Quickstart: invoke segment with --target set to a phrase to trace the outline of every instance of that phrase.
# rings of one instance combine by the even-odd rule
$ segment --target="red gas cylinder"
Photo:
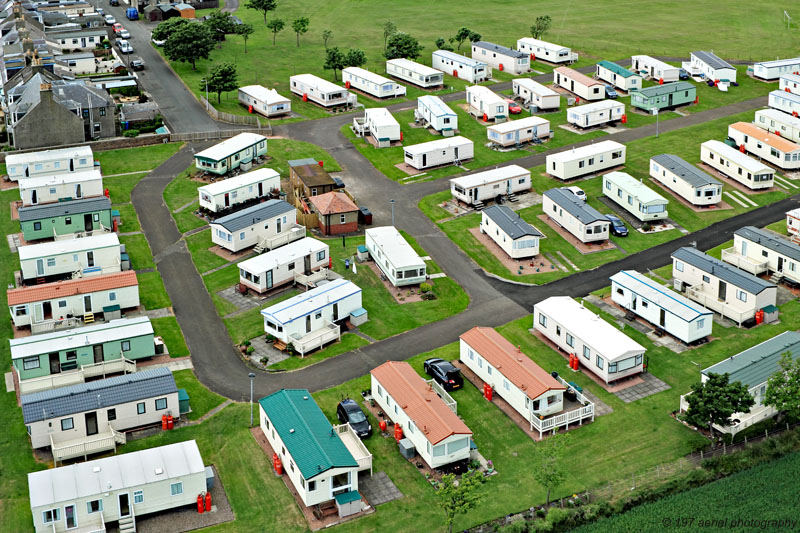
[[[580,97],[576,97],[576,101],[575,99],[576,105],[577,105],[581,103],[581,101]]]
[[[744,144],[741,144],[739,147],[739,149],[741,153],[745,153],[746,152],[746,148]]]
[[[797,111],[793,111],[792,114],[796,119],[798,117],[798,113]]]
[[[530,56],[530,61],[535,61],[536,57],[535,59],[535,54],[531,53]]]
[[[107,187],[104,191],[104,196],[107,196],[105,197],[110,198],[110,192],[108,188]]]
[[[699,96],[696,96],[694,103],[697,104],[699,103]]]
[[[499,69],[501,72],[504,71],[504,64],[501,63],[499,66]]]
[[[455,69],[454,68],[452,75],[457,78],[458,76],[458,71]]]
[[[394,435],[395,440],[399,442],[403,437],[403,432],[402,428],[400,424],[395,424]]]
[[[490,386],[488,386],[487,391],[487,400],[491,402],[493,397],[493,388]]]
[[[623,114],[621,118],[621,122],[624,124],[628,123],[627,122],[627,115],[625,114]]]
[[[174,427],[174,420],[172,416],[173,415],[167,415],[167,428],[168,430],[172,430]]]
[[[780,136],[780,132],[779,130],[775,130],[774,133],[776,136]]]
[[[382,433],[385,433],[387,428],[387,424],[385,420],[381,420],[379,423],[379,427]]]
[[[580,365],[579,359],[577,355],[576,355],[574,359],[573,368],[574,370],[578,370]]]
[[[483,394],[484,398],[487,398],[488,396],[488,390],[489,386],[488,383],[484,383],[483,386]]]
[[[483,116],[483,121],[486,122],[488,121],[488,117],[486,113],[484,113]]]
[[[785,90],[785,92],[790,92],[789,88],[787,87],[783,90]]]
[[[165,414],[163,415],[162,416],[162,430],[167,430],[167,415]]]
[[[321,167],[325,166],[324,165],[324,161],[320,160],[319,162],[318,160],[318,165]]]
[[[273,464],[276,472],[280,477],[283,473],[282,462],[281,463],[280,457],[277,456],[277,454],[274,454],[273,460]]]
[[[329,264],[328,268],[331,269],[332,267],[332,257],[329,256]]]
[[[304,102],[307,102],[308,100],[307,93],[304,93],[302,98]]]
[[[404,135],[402,131],[400,133],[400,141],[402,142],[404,139]]]
[[[756,323],[757,324],[759,324],[763,323],[764,315],[764,311],[762,310],[758,310],[755,315]]]
[[[251,105],[248,106],[248,111],[249,113],[253,113],[253,106]]]
[[[202,493],[197,496],[197,510],[200,515],[204,512],[204,500],[203,495]]]
[[[205,509],[206,513],[211,511],[211,507],[212,499],[210,492],[206,492],[205,499]]]
[[[350,81],[346,81],[345,84],[345,85],[348,90],[351,86],[351,85]]]
[[[663,78],[660,78],[659,81],[659,85],[663,85],[664,83],[664,82]]]
[[[117,220],[113,220],[112,229],[115,232],[117,232],[118,228],[118,224]]]

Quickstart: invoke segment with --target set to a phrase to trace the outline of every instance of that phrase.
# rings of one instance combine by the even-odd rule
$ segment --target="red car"
[[[505,101],[507,102],[510,115],[511,114],[517,114],[521,113],[522,109],[520,105],[515,102],[514,100],[508,99],[506,97]]]

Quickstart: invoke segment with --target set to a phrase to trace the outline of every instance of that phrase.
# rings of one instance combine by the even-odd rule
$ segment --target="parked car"
[[[463,378],[459,369],[450,362],[440,358],[433,358],[425,361],[423,366],[426,373],[430,376],[446,390],[453,390],[463,387]]]
[[[569,187],[565,187],[564,189],[572,193],[577,197],[582,200],[586,201],[586,195],[584,191],[579,187],[575,186],[571,186]]]
[[[151,35],[151,39],[153,43],[157,46],[162,46],[166,43],[165,42],[164,40],[158,40],[153,37],[152,38],[152,33]]]
[[[123,39],[120,39],[116,41],[117,48],[118,47],[120,51],[121,52],[127,54],[133,53],[134,50],[132,46],[128,41]]]
[[[116,19],[111,15],[110,14],[104,16],[104,20],[107,25],[113,25],[115,22],[116,24]]]
[[[118,34],[119,37],[125,39],[130,39],[131,37],[131,35],[129,31],[123,28]]]
[[[101,16],[104,16],[105,14],[104,10],[102,8],[98,8],[94,11]]]
[[[332,181],[333,180],[335,185],[334,186],[335,189],[340,189],[345,188],[345,185],[341,178],[337,177],[332,177]]]
[[[109,5],[114,6],[119,6],[119,0],[109,0]]]
[[[607,98],[615,99],[618,98],[618,94],[615,90],[611,85],[606,85],[605,88],[605,93]]]
[[[689,79],[689,75],[688,73],[685,69],[681,68],[679,71],[679,79],[682,80],[687,80]]]
[[[511,99],[505,98],[505,102],[506,101],[508,105],[508,109],[510,114],[517,114],[521,113],[522,109],[520,105],[518,103]]]
[[[606,214],[605,218],[609,220],[610,224],[610,230],[611,234],[617,236],[624,237],[628,235],[628,230],[623,221],[619,218],[614,215]]]
[[[138,20],[139,18],[139,13],[137,8],[133,7],[126,9],[126,17],[130,20]]]
[[[356,402],[352,399],[347,398],[341,401],[337,406],[336,415],[341,423],[347,423],[361,439],[369,437],[372,433],[372,428],[365,414]]]
[[[144,70],[145,63],[144,62],[141,57],[132,57],[129,63],[130,68],[135,71],[139,71]]]

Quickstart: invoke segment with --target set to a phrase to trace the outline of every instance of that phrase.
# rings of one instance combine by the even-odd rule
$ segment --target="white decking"
[[[577,423],[582,424],[583,420],[589,418],[593,421],[595,412],[593,403],[581,393],[576,390],[575,392],[577,401],[583,404],[581,407],[564,412],[563,411],[541,419],[530,411],[530,418],[531,430],[537,430],[542,438],[544,432],[555,431],[560,427],[566,427],[571,423]],[[555,378],[568,388],[572,387],[568,383],[559,376]]]
[[[51,446],[55,466],[67,459],[82,457],[86,460],[89,455],[110,450],[116,451],[117,444],[122,445],[126,443],[126,435],[109,427],[109,431],[90,436],[59,442],[54,442],[52,433],[50,436]]]
[[[768,270],[768,261],[761,262],[739,254],[735,247],[731,247],[723,250],[721,256],[722,260],[735,266],[740,269],[755,275],[760,275]]]
[[[359,465],[358,471],[369,470],[372,476],[372,455],[350,426],[349,424],[340,424],[333,427],[348,450]]]
[[[101,377],[105,378],[108,374],[121,373],[131,373],[136,372],[136,362],[123,358],[85,365],[75,370],[26,380],[19,381],[20,394],[27,394],[86,382],[86,378]]]
[[[716,296],[712,296],[704,293],[696,287],[688,287],[685,294],[692,300],[698,303],[706,308],[732,320],[741,325],[745,321],[755,316],[755,307],[743,308],[738,308],[719,300]]]
[[[432,379],[426,380],[426,382],[437,394],[452,411],[457,415],[457,403],[446,391],[439,383]]]
[[[291,342],[303,358],[304,354],[317,348],[320,348],[326,344],[335,340],[338,341],[341,337],[340,329],[338,325],[328,322],[327,326],[307,334],[301,337],[297,333],[290,336]]]
[[[31,324],[31,334],[34,335],[48,333],[64,329],[72,329],[83,326],[82,319],[75,317],[71,318],[61,319],[53,319]]]
[[[295,224],[286,231],[283,231],[279,234],[274,236],[261,239],[255,247],[263,250],[271,250],[298,240],[304,238],[306,235],[306,227],[299,224]]]
[[[323,267],[319,270],[308,275],[296,272],[294,274],[294,283],[304,285],[307,287],[315,287],[318,282],[322,280],[328,279],[328,269]]]

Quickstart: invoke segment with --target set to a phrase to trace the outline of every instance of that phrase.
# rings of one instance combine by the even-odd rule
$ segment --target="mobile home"
[[[257,256],[238,263],[239,273],[239,283],[259,293],[269,291],[276,287],[295,282],[296,274],[308,276],[329,264],[329,245],[308,236],[299,240]]]
[[[588,101],[603,100],[605,97],[605,83],[589,77],[573,69],[566,67],[557,67],[554,71],[554,84],[564,88],[583,99]]]
[[[487,137],[492,143],[505,147],[517,145],[524,143],[544,140],[552,135],[549,121],[537,116],[528,117],[493,125],[487,127]]]
[[[596,143],[548,155],[546,159],[546,172],[560,180],[567,180],[587,174],[600,172],[624,164],[626,160],[626,149],[625,145],[612,141],[603,141]]]
[[[585,128],[603,125],[614,121],[621,120],[625,112],[625,107],[623,103],[615,100],[604,100],[574,107],[568,109],[567,118],[568,122],[580,128]]]
[[[365,110],[363,121],[363,134],[370,135],[374,140],[378,148],[389,147],[392,142],[400,141],[401,137],[401,128],[397,121],[387,109],[383,108],[370,108]]]
[[[771,231],[751,226],[745,226],[734,232],[734,242],[733,247],[723,250],[721,256],[723,260],[739,268],[757,276],[766,273],[772,273],[796,285],[800,284],[800,246],[793,242]]]
[[[544,235],[535,228],[522,219],[520,215],[504,205],[492,205],[482,210],[480,232],[487,235],[509,256],[514,259],[533,257],[539,254],[539,244]]]
[[[717,82],[722,82],[735,83],[737,73],[736,68],[720,58],[712,52],[704,51],[696,51],[690,53],[690,61],[682,63],[682,66],[690,76],[694,76]]]
[[[121,271],[121,251],[119,239],[116,233],[107,233],[84,238],[80,238],[35,244],[20,247],[18,251],[20,262],[22,279],[26,282],[43,278],[51,280],[58,277],[71,276],[75,274],[82,276],[88,276]]]
[[[356,95],[351,93],[339,86],[333,83],[311,74],[298,74],[290,77],[290,91],[306,101],[310,101],[315,103],[324,107],[347,106],[352,106],[356,104],[357,100]]]
[[[796,143],[800,143],[800,118],[794,116],[772,108],[760,109],[755,112],[755,117],[753,123],[760,128],[771,133],[774,133],[788,140]]]
[[[785,74],[780,77],[779,82],[779,90],[797,95],[800,95],[800,75],[792,74]]]
[[[213,243],[235,253],[251,247],[256,246],[262,251],[269,250],[305,237],[305,228],[296,223],[296,210],[294,206],[282,200],[273,199],[241,210],[217,219],[209,224],[211,231],[211,239]]]
[[[419,170],[423,170],[429,168],[454,164],[458,166],[462,162],[471,159],[473,155],[474,146],[472,141],[462,136],[457,136],[404,147],[404,162],[410,166]]]
[[[386,63],[386,71],[388,75],[392,76],[411,83],[420,87],[428,89],[437,88],[443,86],[443,73],[440,71],[405,58],[390,59]]]
[[[508,104],[505,99],[487,87],[477,85],[466,87],[466,99],[470,114],[480,118],[485,117],[485,120],[499,122],[506,120],[508,116]]]
[[[426,263],[420,257],[413,248],[392,225],[367,229],[365,233],[365,244],[369,254],[384,274],[395,287],[399,287],[407,285],[416,285],[423,282],[427,279],[426,272]]]
[[[259,168],[259,169],[208,184],[198,188],[199,204],[201,208],[214,213],[228,210],[240,204],[266,198],[280,191],[280,176],[275,170],[267,168]]]
[[[42,239],[79,234],[90,235],[96,230],[105,231],[111,231],[113,227],[111,203],[110,199],[104,196],[96,197],[18,208],[18,216],[23,237],[26,242]]]
[[[753,72],[755,77],[768,81],[773,81],[777,79],[783,74],[800,72],[800,58],[795,58],[791,59],[786,59],[755,63],[753,66]]]
[[[530,58],[528,54],[489,42],[485,41],[472,42],[472,58],[486,62],[490,67],[494,68],[517,75],[525,73],[530,70]]]
[[[48,150],[18,154],[11,153],[6,156],[5,162],[9,179],[13,181],[35,176],[49,176],[94,169],[94,161],[92,149],[88,146],[77,147]]]
[[[630,70],[610,61],[603,60],[597,63],[596,68],[596,77],[618,88],[629,92],[633,90],[637,90],[642,88],[642,77]]]
[[[559,64],[562,63],[572,63],[578,61],[578,54],[572,52],[570,48],[544,41],[528,37],[524,37],[517,40],[517,48],[519,51],[530,55],[532,61],[537,59]]]
[[[787,231],[789,235],[795,236],[800,235],[800,208],[796,208],[791,210],[786,213]]]
[[[415,113],[415,119],[419,120],[423,120],[427,123],[435,130],[441,132],[446,136],[452,136],[457,128],[458,117],[438,96],[428,95],[423,95],[418,98],[418,104]]]
[[[487,80],[491,78],[491,69],[486,62],[468,58],[451,51],[443,50],[437,50],[432,53],[432,67],[443,72],[464,80],[470,83],[479,83]]]
[[[800,168],[800,145],[790,141],[778,135],[765,131],[752,123],[738,122],[728,126],[728,136],[734,140],[739,146],[743,146],[747,152],[756,156],[760,159],[785,170],[794,170]]]
[[[348,89],[356,89],[361,91],[376,98],[384,99],[405,96],[406,92],[406,88],[398,84],[392,80],[378,74],[359,67],[347,67],[342,70],[342,79]]]
[[[679,80],[680,67],[676,67],[654,58],[646,55],[635,55],[631,57],[632,70],[639,73],[644,77],[652,79],[661,82],[671,82]]]
[[[284,115],[291,112],[291,101],[287,98],[282,96],[274,89],[268,89],[260,85],[251,85],[238,88],[238,99],[241,104],[248,108],[249,111],[258,113],[266,117],[270,117]]]
[[[551,189],[544,192],[542,208],[544,213],[551,219],[570,233],[583,243],[592,243],[607,240],[609,236],[609,221],[605,216],[584,201],[575,196],[571,191],[562,189]]]
[[[510,165],[490,170],[458,177],[450,180],[450,188],[453,197],[468,205],[480,204],[489,200],[493,200],[500,196],[505,196],[530,190],[531,186],[531,171],[517,165]]]
[[[668,201],[663,197],[627,173],[614,171],[603,176],[603,194],[609,198],[642,222],[665,219],[668,215],[667,208]]]
[[[705,308],[636,271],[630,270],[623,270],[611,276],[611,299],[625,310],[641,317],[660,329],[687,344],[706,338],[712,333],[713,313]]]
[[[512,88],[514,96],[522,100],[523,104],[534,106],[541,110],[558,110],[560,107],[560,94],[557,92],[529,78],[520,78],[512,80]]]
[[[90,169],[55,175],[40,175],[26,178],[19,180],[19,192],[23,206],[28,206],[66,201],[101,196],[103,195],[103,185],[102,176],[99,170]]]
[[[693,205],[700,206],[707,206],[719,204],[722,199],[722,184],[705,172],[690,164],[678,156],[671,154],[662,154],[651,157],[650,162],[650,176],[667,188]]]
[[[774,171],[771,167],[759,162],[724,143],[716,140],[710,140],[701,143],[701,161],[705,163],[730,178],[743,184],[749,188],[755,190],[767,189],[773,187]]]
[[[789,114],[796,117],[800,114],[800,95],[789,92],[776,90],[769,93],[768,98],[768,105],[770,107]]]
[[[534,305],[533,320],[534,328],[557,346],[560,350],[577,356],[581,366],[592,372],[608,384],[620,379],[641,373],[643,368],[645,348],[620,331],[615,325],[611,325],[599,316],[568,296],[552,296]]]
[[[655,109],[660,110],[677,107],[677,106],[690,104],[694,102],[696,98],[696,86],[690,82],[682,81],[666,83],[637,90],[631,92],[631,106],[650,112]]]
[[[194,155],[196,168],[205,172],[222,175],[241,167],[245,171],[250,169],[253,160],[267,153],[267,138],[261,135],[252,133],[241,133],[233,137],[225,140],[205,150],[199,152]]]

